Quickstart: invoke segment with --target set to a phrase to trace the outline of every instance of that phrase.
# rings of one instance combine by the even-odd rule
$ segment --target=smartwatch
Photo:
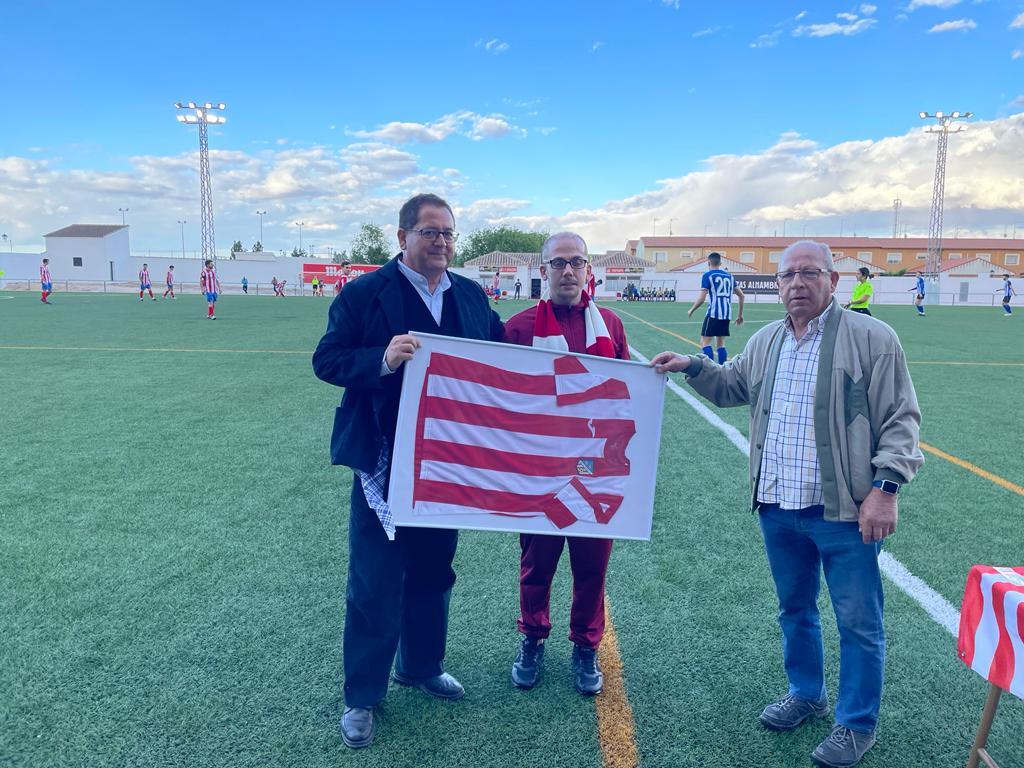
[[[892,495],[898,494],[901,487],[900,483],[890,480],[881,480],[873,482],[873,487],[880,489],[883,492]]]

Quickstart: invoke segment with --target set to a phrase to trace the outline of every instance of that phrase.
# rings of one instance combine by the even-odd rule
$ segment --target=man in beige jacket
[[[650,362],[660,372],[683,372],[696,392],[719,406],[750,405],[750,478],[753,508],[758,511],[769,563],[778,596],[784,663],[789,684],[787,695],[764,709],[759,720],[770,729],[787,731],[831,711],[824,683],[823,647],[817,601],[823,568],[840,633],[840,677],[834,727],[810,756],[816,764],[830,768],[854,766],[875,742],[875,728],[881,699],[885,649],[882,584],[877,560],[883,539],[897,530],[897,492],[914,476],[924,460],[919,448],[920,412],[902,349],[894,331],[876,319],[843,310],[833,296],[838,279],[828,245],[802,240],[784,250],[776,277],[787,317],[762,328],[750,339],[742,353],[721,367],[704,357],[662,352]]]

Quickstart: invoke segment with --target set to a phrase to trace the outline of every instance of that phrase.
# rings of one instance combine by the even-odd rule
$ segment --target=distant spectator
[[[248,293],[248,282],[247,277],[243,276],[241,280],[241,284],[244,295]]]

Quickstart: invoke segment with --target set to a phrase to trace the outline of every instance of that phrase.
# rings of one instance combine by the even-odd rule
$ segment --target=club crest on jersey
[[[578,475],[593,475],[594,471],[594,459],[587,459],[581,458],[577,460],[576,470]]]

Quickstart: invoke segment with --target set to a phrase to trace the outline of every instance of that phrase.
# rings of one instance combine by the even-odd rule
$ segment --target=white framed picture
[[[415,333],[422,345],[405,367],[389,488],[389,502],[396,525],[649,540],[660,442],[665,377],[642,363],[514,345]]]

